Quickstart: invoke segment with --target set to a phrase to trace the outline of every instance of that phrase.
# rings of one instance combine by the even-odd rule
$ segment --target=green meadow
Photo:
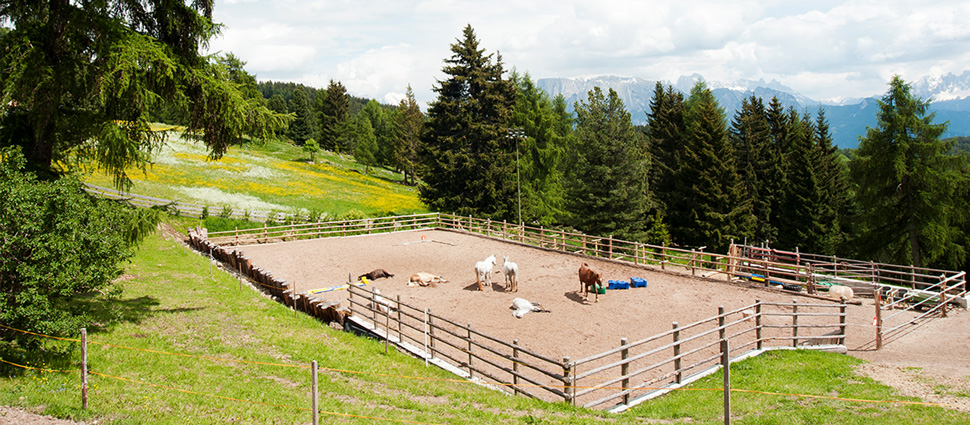
[[[200,143],[183,137],[176,129],[168,132],[165,146],[153,155],[152,163],[144,170],[136,169],[127,170],[132,182],[131,193],[208,206],[213,216],[227,207],[235,211],[256,211],[294,213],[307,212],[335,217],[351,214],[374,216],[429,212],[419,199],[416,188],[403,185],[401,174],[378,167],[370,167],[369,173],[350,156],[324,151],[318,153],[315,163],[311,163],[305,152],[288,142],[271,140],[260,143],[250,142],[241,146],[233,146],[222,158],[215,160],[209,158],[207,149]],[[84,182],[111,188],[113,184],[111,176],[95,172],[83,177]]]

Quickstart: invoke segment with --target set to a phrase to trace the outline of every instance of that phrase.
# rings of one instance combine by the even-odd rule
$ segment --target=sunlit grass
[[[428,209],[419,201],[416,188],[403,185],[401,175],[388,170],[372,167],[369,176],[349,157],[329,152],[319,153],[317,163],[310,164],[300,149],[285,142],[273,141],[230,148],[226,155],[217,160],[209,160],[208,153],[200,143],[181,138],[177,132],[169,135],[167,145],[153,157],[153,163],[144,171],[133,169],[128,172],[133,184],[131,192],[171,200],[220,208],[228,206],[237,211],[255,211],[296,213],[300,211],[324,212],[331,216],[340,216],[355,210],[366,215],[426,213]],[[85,182],[111,188],[112,178],[102,173],[95,173],[85,177]]]

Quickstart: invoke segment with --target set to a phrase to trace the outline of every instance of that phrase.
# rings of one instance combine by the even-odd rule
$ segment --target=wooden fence
[[[401,303],[399,299],[385,299],[366,287],[350,287],[349,321],[426,359],[445,363],[468,378],[480,378],[499,385],[511,393],[596,408],[608,404],[628,406],[689,383],[716,370],[721,359],[720,340],[730,340],[732,358],[739,359],[771,349],[788,348],[803,348],[845,351],[846,304],[780,303],[759,302],[730,312],[720,308],[717,315],[683,326],[673,322],[670,330],[630,343],[624,338],[617,347],[577,360],[567,357],[556,359],[523,348],[517,340],[505,341],[475,329],[471,323],[463,324],[421,308]]]
[[[205,229],[189,229],[189,244],[194,248],[212,259],[220,262],[233,271],[247,278],[253,285],[257,289],[280,301],[294,310],[294,314],[298,311],[305,313],[326,323],[333,322],[343,323],[347,312],[339,307],[339,303],[325,301],[318,299],[307,293],[297,293],[291,283],[273,276],[271,272],[254,266],[251,260],[239,251],[221,246],[206,238]]]

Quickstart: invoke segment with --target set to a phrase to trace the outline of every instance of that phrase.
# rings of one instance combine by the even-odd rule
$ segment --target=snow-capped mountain
[[[742,100],[754,94],[767,102],[775,96],[786,108],[790,106],[808,113],[814,118],[820,108],[824,110],[834,142],[842,148],[853,148],[857,146],[859,136],[864,135],[866,126],[876,126],[877,100],[884,94],[873,94],[871,98],[820,101],[808,98],[777,81],[751,80],[741,80],[729,82],[708,81],[698,74],[680,77],[676,82],[660,81],[665,87],[669,84],[687,96],[697,81],[703,80],[711,90],[730,120],[741,105]],[[624,103],[635,125],[642,125],[646,123],[656,81],[634,77],[603,76],[590,78],[546,78],[537,80],[537,85],[551,96],[562,94],[571,109],[576,102],[586,100],[588,92],[597,86],[604,90],[611,88],[615,90]],[[970,70],[960,75],[948,74],[940,77],[924,78],[912,83],[913,93],[924,100],[931,100],[931,112],[936,112],[936,122],[949,121],[949,129],[943,137],[970,136]]]

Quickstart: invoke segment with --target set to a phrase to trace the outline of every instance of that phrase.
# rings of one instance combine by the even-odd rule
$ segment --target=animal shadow
[[[572,301],[582,304],[589,304],[584,298],[582,292],[569,291],[564,294],[566,298]]]

